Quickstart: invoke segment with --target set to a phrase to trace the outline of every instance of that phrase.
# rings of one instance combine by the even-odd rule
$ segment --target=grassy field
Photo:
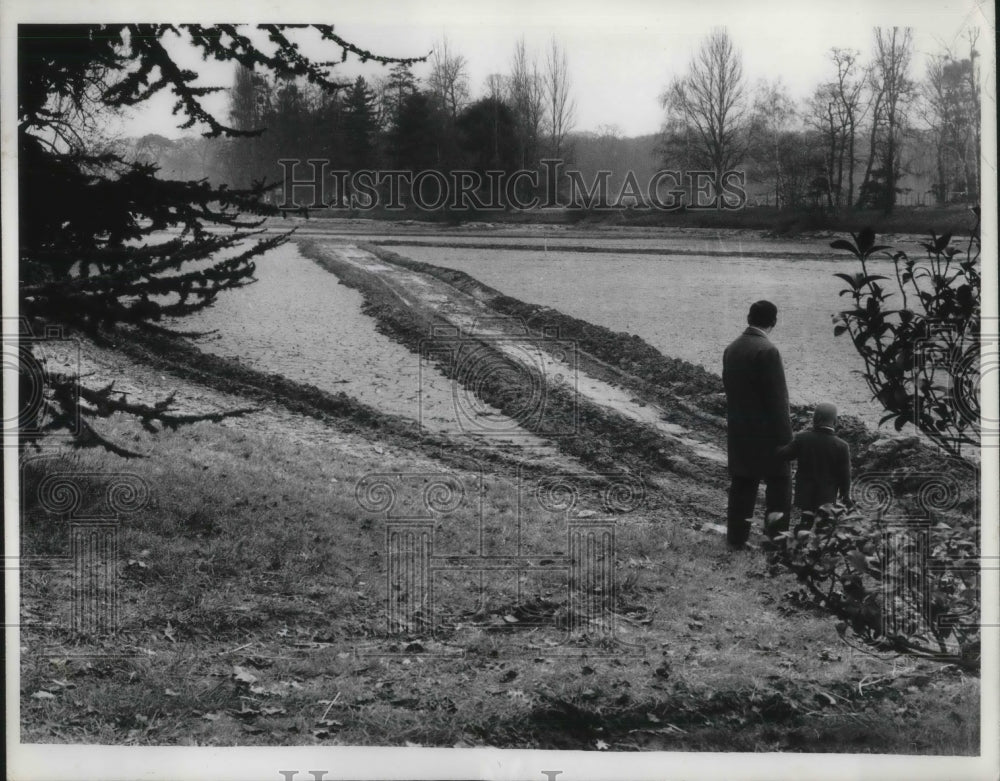
[[[159,339],[118,334],[123,354],[162,375],[162,379],[211,389],[236,407],[262,408],[244,418],[151,434],[129,420],[112,419],[107,434],[152,456],[132,462],[91,450],[24,465],[23,553],[65,555],[65,531],[38,506],[34,490],[46,474],[133,472],[148,485],[151,502],[123,520],[119,544],[120,633],[97,644],[72,635],[64,619],[69,572],[26,567],[22,574],[22,619],[39,625],[22,630],[21,741],[153,745],[406,745],[615,750],[772,751],[943,754],[978,754],[979,681],[953,668],[901,658],[881,659],[843,643],[830,616],[801,607],[794,578],[771,569],[759,551],[730,552],[712,526],[724,516],[723,476],[629,448],[628,436],[613,437],[613,417],[594,408],[581,441],[567,448],[581,466],[563,479],[579,497],[570,511],[530,502],[551,475],[523,470],[516,457],[455,443],[353,400]],[[362,498],[373,474],[388,476],[403,494],[440,477],[466,486],[462,501],[433,517],[435,549],[457,558],[483,549],[498,555],[527,550],[540,561],[532,572],[478,574],[454,567],[435,581],[434,597],[417,614],[435,625],[390,623],[386,607],[398,601],[387,575],[387,516]],[[588,361],[634,393],[670,408],[680,421],[718,436],[718,377],[661,355],[641,341],[508,298],[493,303],[540,328],[556,323],[580,342]],[[615,522],[614,633],[580,623],[562,575],[541,562],[566,555],[568,523],[611,513]],[[917,463],[928,454],[913,442],[879,450],[871,433],[853,423],[847,432],[864,465]],[[406,345],[427,322],[368,290],[368,309],[384,331]],[[610,463],[645,482],[642,500],[625,509],[609,509],[600,468]],[[478,283],[452,270],[425,268],[462,290]]]
[[[978,752],[978,681],[931,665],[880,661],[840,644],[828,617],[799,611],[783,597],[795,584],[771,573],[758,553],[731,554],[694,524],[635,514],[619,533],[620,605],[637,618],[622,620],[618,642],[567,644],[557,614],[514,630],[509,617],[524,619],[543,592],[514,605],[512,583],[496,585],[486,605],[465,604],[438,641],[419,636],[386,637],[384,623],[384,529],[357,506],[354,483],[364,473],[442,469],[420,453],[330,430],[331,446],[304,447],[285,432],[203,425],[158,436],[156,458],[127,466],[149,482],[155,503],[128,521],[122,537],[122,633],[104,649],[132,658],[73,660],[80,648],[65,631],[25,632],[22,662],[22,741],[148,745],[255,745],[346,744],[757,751],[831,751],[962,754]],[[487,516],[494,526],[511,528],[517,493],[511,480],[486,475]],[[25,573],[25,610],[45,615],[58,588],[50,573]],[[112,457],[88,454],[46,469],[115,470],[122,464]],[[529,545],[551,546],[559,530],[529,523]],[[458,602],[468,583],[454,582],[437,599]],[[469,518],[456,517],[448,530],[458,548]],[[121,420],[111,432],[120,438],[146,437]]]

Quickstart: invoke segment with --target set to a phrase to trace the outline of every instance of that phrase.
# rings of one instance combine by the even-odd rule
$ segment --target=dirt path
[[[429,363],[422,363],[410,350],[375,330],[373,319],[362,311],[362,296],[303,256],[292,243],[269,254],[257,262],[257,283],[222,296],[215,305],[175,324],[187,330],[213,332],[197,343],[200,350],[240,361],[253,369],[280,374],[294,382],[307,383],[330,393],[341,392],[381,412],[417,420],[425,430],[513,456],[528,463],[566,469],[572,462],[548,441],[535,435],[487,403],[456,395],[454,383]]]
[[[326,241],[317,243],[328,253],[360,270],[375,276],[407,306],[431,311],[455,327],[461,335],[486,340],[512,360],[539,371],[545,387],[564,387],[593,403],[656,430],[669,441],[681,444],[702,458],[725,464],[726,456],[715,444],[703,441],[691,430],[666,420],[664,410],[655,404],[635,397],[633,393],[590,375],[580,367],[573,346],[562,343],[557,336],[549,340],[530,338],[523,323],[515,318],[500,316],[488,309],[483,300],[427,275],[382,260],[355,245]]]

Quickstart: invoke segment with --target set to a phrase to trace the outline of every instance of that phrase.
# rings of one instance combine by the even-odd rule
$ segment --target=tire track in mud
[[[551,340],[531,338],[522,320],[490,309],[488,294],[465,292],[429,274],[384,261],[357,246],[336,242],[307,240],[299,244],[313,247],[334,266],[303,256],[290,244],[286,253],[258,263],[257,284],[234,292],[183,325],[201,331],[215,331],[215,340],[184,348],[167,340],[135,336],[126,353],[182,379],[334,423],[334,417],[352,430],[371,428],[425,450],[432,458],[472,457],[505,472],[511,467],[539,475],[626,471],[640,475],[652,487],[660,487],[656,504],[668,510],[667,517],[718,517],[723,505],[717,479],[707,479],[705,467],[724,466],[724,454],[709,442],[697,442],[691,430],[663,419],[663,411],[636,392],[605,382],[549,348]],[[546,404],[559,402],[566,409],[579,398],[577,427],[562,440],[522,419],[523,407],[504,405],[502,395],[476,393],[475,382],[464,384],[430,360],[419,361],[417,343],[428,335],[432,324],[445,325],[458,335],[473,333],[487,345],[486,358],[498,361],[499,371],[522,377],[534,372],[545,379]],[[343,274],[345,270],[362,277],[367,285],[382,292],[378,305],[394,307],[394,315],[408,320],[408,340],[386,327],[380,314]],[[419,411],[412,398],[417,394],[425,407]],[[456,420],[461,407],[467,413],[464,421]]]
[[[487,308],[483,297],[463,292],[440,280],[386,261],[356,246],[317,242],[322,250],[376,278],[406,306],[432,312],[454,327],[464,337],[483,340],[526,368],[539,371],[547,388],[565,384],[567,376],[574,379],[569,390],[589,402],[653,429],[668,441],[707,461],[725,464],[726,456],[716,444],[697,440],[689,429],[667,420],[663,409],[656,404],[636,398],[632,393],[587,373],[568,356],[559,352],[560,340],[556,337],[549,339],[532,339],[525,325],[517,318],[499,314]]]
[[[304,254],[365,295],[366,311],[374,316],[381,331],[419,353],[426,336],[440,327],[507,364],[507,374],[540,374],[548,384],[544,412],[526,428],[546,439],[574,464],[571,473],[601,472],[626,473],[639,477],[647,487],[646,506],[658,521],[690,522],[716,533],[725,515],[725,453],[718,448],[716,432],[708,433],[674,424],[639,390],[618,387],[586,369],[601,362],[581,352],[576,381],[570,386],[558,378],[566,373],[565,357],[557,357],[558,339],[538,339],[536,333],[525,334],[524,321],[490,309],[488,291],[467,293],[432,275],[377,256],[358,246],[340,242],[309,239],[298,242]],[[510,413],[507,396],[520,390],[508,381],[475,385],[445,361],[440,369],[459,386]],[[573,416],[574,430],[568,437],[560,426]],[[514,411],[523,410],[523,395],[513,403]]]
[[[478,401],[474,404],[455,392],[455,384],[429,363],[423,363],[404,346],[375,329],[373,319],[362,311],[363,297],[298,252],[292,243],[257,261],[256,283],[219,299],[214,306],[185,318],[184,328],[213,333],[199,344],[203,351],[237,361],[257,371],[273,372],[295,383],[307,383],[331,394],[342,392],[381,413],[410,419],[429,433],[443,436],[479,451],[486,451],[547,468],[568,469],[573,463],[549,441],[535,435],[491,405]]]

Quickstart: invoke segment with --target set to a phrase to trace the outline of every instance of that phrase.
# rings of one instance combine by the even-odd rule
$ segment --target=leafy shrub
[[[836,628],[843,638],[854,637],[875,651],[904,653],[959,665],[972,671],[978,670],[980,649],[979,620],[980,595],[977,540],[973,531],[955,523],[933,518],[927,523],[901,522],[897,524],[867,519],[857,510],[838,504],[824,506],[815,518],[777,536],[771,561],[792,570],[801,582],[800,601],[821,607],[841,619]]]
[[[883,252],[893,260],[898,298],[894,307],[888,300],[897,294],[879,284],[891,278],[870,272],[869,261],[876,253],[892,248],[876,244],[875,232],[867,228],[852,236],[853,243],[842,238],[831,243],[831,247],[848,251],[860,261],[861,272],[835,274],[848,285],[840,293],[851,297],[854,306],[834,316],[835,335],[848,334],[865,364],[862,373],[873,395],[887,411],[880,424],[892,420],[899,431],[909,422],[951,455],[961,456],[963,447],[979,448],[979,421],[980,275],[979,208],[975,208],[976,223],[964,250],[952,245],[952,234],[930,234],[930,241],[921,243],[927,257],[916,260],[903,251]]]

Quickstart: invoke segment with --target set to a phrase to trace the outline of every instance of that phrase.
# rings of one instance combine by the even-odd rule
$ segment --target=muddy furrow
[[[463,292],[443,281],[380,259],[354,245],[342,245],[324,242],[323,248],[341,260],[377,278],[406,305],[434,312],[465,336],[485,340],[512,360],[539,371],[546,386],[563,385],[583,399],[657,431],[660,436],[703,459],[717,463],[725,463],[726,456],[717,445],[699,440],[692,431],[666,419],[665,411],[658,405],[586,372],[579,364],[579,354],[556,337],[549,340],[531,338],[520,319],[498,314],[488,308],[481,299]]]

